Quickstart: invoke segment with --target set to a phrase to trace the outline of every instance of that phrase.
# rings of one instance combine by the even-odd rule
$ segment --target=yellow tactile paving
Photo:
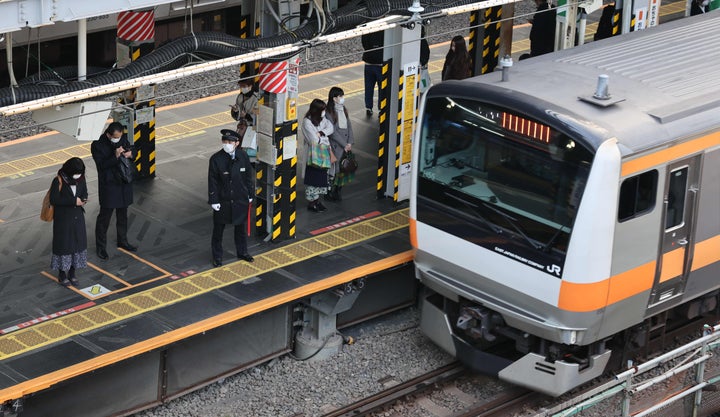
[[[408,227],[408,210],[405,209],[374,218],[257,255],[253,264],[238,262],[206,271],[116,300],[30,327],[0,336],[0,360],[4,360],[62,340],[75,335],[109,325],[219,288],[232,283],[236,283],[269,271],[289,265],[393,231]]]

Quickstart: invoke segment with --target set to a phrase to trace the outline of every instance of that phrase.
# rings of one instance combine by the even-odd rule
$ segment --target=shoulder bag
[[[42,205],[40,215],[40,219],[44,221],[49,222],[53,221],[54,217],[54,206],[50,202],[50,195],[51,189],[48,189],[42,201]],[[59,185],[58,188],[59,192],[62,188],[62,179],[58,176]]]

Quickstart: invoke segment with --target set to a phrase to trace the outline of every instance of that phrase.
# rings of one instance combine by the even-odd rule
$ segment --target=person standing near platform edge
[[[134,253],[138,248],[129,243],[127,236],[128,222],[127,212],[128,208],[133,202],[133,185],[121,176],[121,157],[132,161],[133,157],[131,146],[124,132],[124,126],[118,122],[112,122],[99,139],[91,143],[91,153],[98,172],[98,190],[100,209],[96,222],[95,235],[97,256],[105,261],[109,257],[106,249],[107,233],[113,211],[116,213],[117,247],[124,249]]]
[[[222,265],[223,249],[222,244],[224,229],[227,224],[234,224],[234,236],[237,258],[251,263],[255,260],[247,251],[246,224],[249,219],[249,211],[255,192],[253,179],[254,174],[250,160],[246,153],[240,148],[240,135],[231,130],[222,130],[222,149],[211,156],[208,171],[208,202],[213,210],[213,230],[211,240],[211,248],[214,268]]]

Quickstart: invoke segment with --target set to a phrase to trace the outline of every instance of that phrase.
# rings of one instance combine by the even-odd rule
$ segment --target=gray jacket
[[[339,127],[337,118],[328,112],[326,112],[326,117],[333,125],[334,129],[333,133],[329,137],[332,150],[337,160],[331,167],[328,172],[330,176],[334,176],[339,170],[339,162],[343,155],[344,149],[347,144],[354,145],[354,137],[351,122],[349,116],[346,112],[347,124],[347,128],[343,129]]]

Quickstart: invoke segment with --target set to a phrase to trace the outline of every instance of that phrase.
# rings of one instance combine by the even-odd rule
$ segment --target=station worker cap
[[[240,136],[236,131],[228,129],[222,129],[220,133],[221,133],[221,140],[226,141],[236,141],[236,142],[241,140]]]

